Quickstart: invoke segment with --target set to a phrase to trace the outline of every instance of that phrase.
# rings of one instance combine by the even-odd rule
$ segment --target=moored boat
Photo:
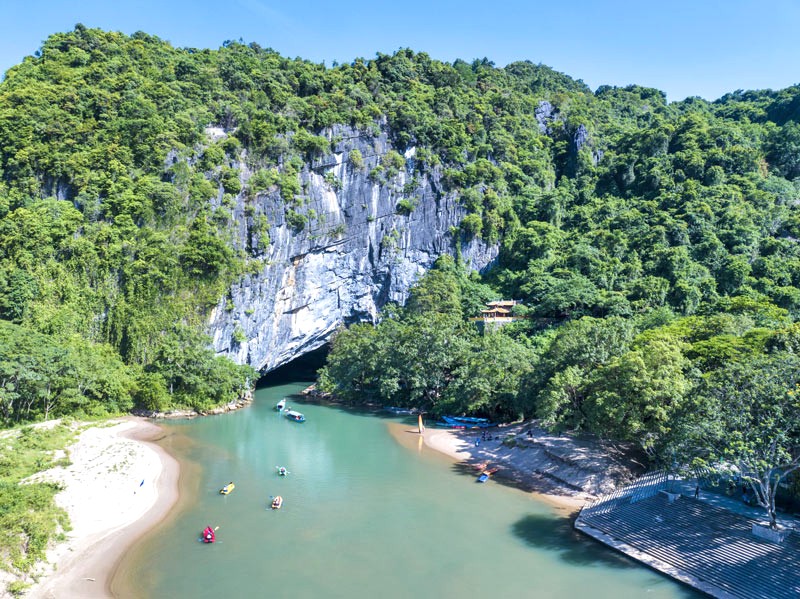
[[[281,508],[282,506],[283,500],[282,496],[279,495],[274,497],[271,504],[271,509],[276,510]]]
[[[388,406],[383,409],[388,412],[398,415],[410,415],[415,414],[419,411],[415,408],[404,408],[400,407]]]
[[[233,482],[230,482],[222,488],[219,492],[220,494],[227,495],[229,494],[234,490],[235,486]]]
[[[286,406],[286,398],[283,398],[276,404],[275,409],[277,411],[283,411]]]
[[[484,470],[477,478],[477,482],[481,483],[485,483],[490,478],[492,474],[496,473],[500,468],[495,467],[493,468]]]
[[[305,418],[303,414],[299,412],[289,409],[287,409],[285,413],[286,417],[291,420],[297,422],[305,422]]]
[[[442,416],[443,421],[453,427],[474,428],[487,428],[495,425],[487,419],[474,417],[464,417]]]

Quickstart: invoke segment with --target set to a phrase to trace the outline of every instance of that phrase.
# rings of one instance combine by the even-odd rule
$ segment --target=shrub
[[[289,226],[296,231],[302,231],[307,223],[308,220],[306,216],[297,212],[293,210],[288,210],[286,214],[286,221]]]
[[[477,214],[468,214],[462,219],[460,226],[463,232],[470,237],[480,237],[480,235],[483,224],[481,216]]]
[[[416,201],[411,199],[406,199],[404,198],[399,201],[396,206],[396,212],[401,215],[408,216],[416,207]]]
[[[364,166],[364,160],[361,152],[357,149],[354,149],[349,152],[348,159],[351,166],[355,169],[361,170]]]

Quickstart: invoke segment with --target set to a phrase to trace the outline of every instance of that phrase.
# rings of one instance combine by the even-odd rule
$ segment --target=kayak
[[[283,501],[282,497],[281,496],[278,496],[274,497],[271,504],[271,508],[274,510],[280,509],[282,505]]]
[[[233,491],[235,487],[234,483],[230,482],[229,484],[224,486],[219,492],[220,494],[227,495],[231,493]]]
[[[202,534],[201,540],[205,543],[215,543],[215,532],[212,527],[208,526],[204,530]]]

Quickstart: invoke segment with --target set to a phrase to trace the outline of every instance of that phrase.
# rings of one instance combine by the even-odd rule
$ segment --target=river
[[[574,532],[570,521],[549,505],[495,481],[480,485],[439,453],[413,443],[402,443],[388,429],[404,419],[309,403],[290,396],[289,405],[305,414],[306,423],[293,423],[272,409],[278,400],[298,392],[306,383],[289,383],[259,388],[252,406],[227,415],[166,423],[165,447],[181,462],[181,501],[168,519],[142,538],[121,563],[111,586],[118,597],[220,598],[245,597],[378,597],[382,599],[410,597],[535,597],[542,598],[699,597],[694,592]],[[205,525],[218,527],[217,542],[209,546],[197,540]],[[271,495],[284,497],[282,510],[268,510]],[[232,480],[236,489],[228,496],[219,495],[219,489]],[[285,466],[290,474],[279,477],[275,466]]]

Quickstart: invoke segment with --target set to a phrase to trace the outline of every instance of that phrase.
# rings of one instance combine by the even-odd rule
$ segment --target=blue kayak
[[[494,425],[486,419],[470,417],[462,417],[442,416],[443,421],[455,427],[455,426],[469,428],[487,428]]]

